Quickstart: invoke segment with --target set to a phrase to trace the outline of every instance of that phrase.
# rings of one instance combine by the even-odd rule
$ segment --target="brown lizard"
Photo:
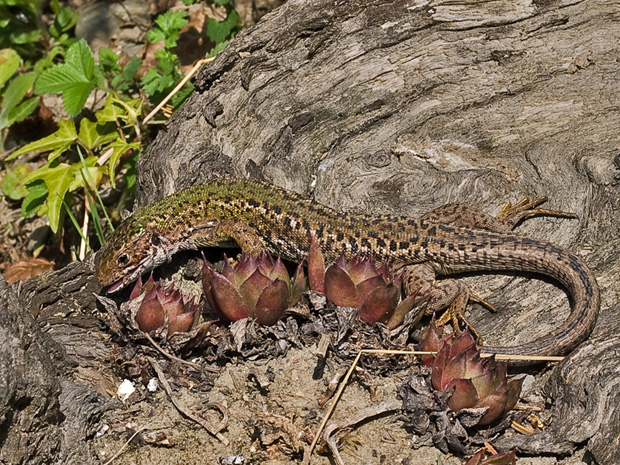
[[[396,269],[404,269],[404,286],[407,293],[421,291],[433,296],[427,307],[431,310],[450,308],[450,317],[463,312],[468,300],[476,300],[465,286],[454,280],[435,281],[435,276],[474,271],[520,271],[536,273],[550,277],[562,284],[570,295],[572,306],[568,318],[547,335],[526,344],[514,347],[482,347],[485,352],[505,354],[562,355],[569,351],[590,334],[596,322],[600,305],[599,289],[594,275],[580,258],[566,249],[551,243],[514,234],[512,230],[522,218],[542,214],[573,216],[569,214],[537,208],[545,199],[507,206],[495,217],[459,204],[449,204],[434,210],[419,218],[391,215],[356,215],[335,211],[298,194],[267,183],[236,179],[220,179],[176,193],[142,208],[120,225],[97,257],[96,272],[99,281],[112,292],[130,283],[143,273],[169,261],[177,251],[214,246],[238,246],[247,253],[256,255],[265,249],[297,263],[307,257],[312,234],[328,261],[333,261],[343,252],[348,259],[358,253],[369,254],[378,262],[387,261]]]

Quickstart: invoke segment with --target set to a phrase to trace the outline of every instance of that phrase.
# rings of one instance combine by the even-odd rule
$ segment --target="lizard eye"
[[[161,240],[158,235],[154,234],[152,234],[150,239],[151,245],[155,246],[159,246],[161,244]]]
[[[129,255],[125,253],[124,253],[120,255],[117,260],[118,264],[122,266],[127,265],[129,262]]]

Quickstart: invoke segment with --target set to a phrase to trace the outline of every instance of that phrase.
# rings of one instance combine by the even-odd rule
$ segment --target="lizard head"
[[[108,292],[114,292],[124,287],[138,278],[142,274],[170,260],[170,251],[165,245],[165,240],[156,232],[147,230],[137,219],[129,219],[119,226],[100,252],[97,254],[95,266],[96,270],[96,276],[100,284],[105,287],[109,286]]]

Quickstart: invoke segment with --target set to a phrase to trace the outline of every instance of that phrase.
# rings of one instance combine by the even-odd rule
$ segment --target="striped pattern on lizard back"
[[[140,209],[119,227],[98,257],[97,275],[102,285],[126,285],[139,275],[167,261],[178,251],[210,246],[227,246],[236,243],[249,254],[265,249],[296,262],[306,258],[310,245],[310,234],[314,236],[327,261],[333,261],[343,252],[348,259],[358,253],[369,254],[378,262],[388,261],[397,269],[416,263],[430,263],[437,274],[442,275],[468,271],[521,271],[538,273],[555,279],[565,287],[572,300],[572,309],[568,318],[547,336],[519,347],[485,347],[484,351],[497,353],[546,355],[566,353],[591,332],[596,321],[600,304],[599,292],[594,275],[580,258],[563,248],[548,242],[515,235],[453,226],[439,222],[396,215],[355,215],[333,210],[301,195],[270,184],[250,180],[218,179],[207,184],[195,186]]]

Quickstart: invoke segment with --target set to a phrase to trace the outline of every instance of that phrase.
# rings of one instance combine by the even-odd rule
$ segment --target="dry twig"
[[[162,386],[176,408],[182,414],[200,425],[219,440],[225,445],[229,445],[229,440],[220,433],[228,424],[228,416],[225,407],[218,403],[212,403],[204,405],[207,407],[213,407],[219,410],[223,417],[220,423],[215,427],[205,420],[194,413],[173,396],[172,390],[164,374],[162,369],[156,360],[147,356],[147,358],[155,371]]]

